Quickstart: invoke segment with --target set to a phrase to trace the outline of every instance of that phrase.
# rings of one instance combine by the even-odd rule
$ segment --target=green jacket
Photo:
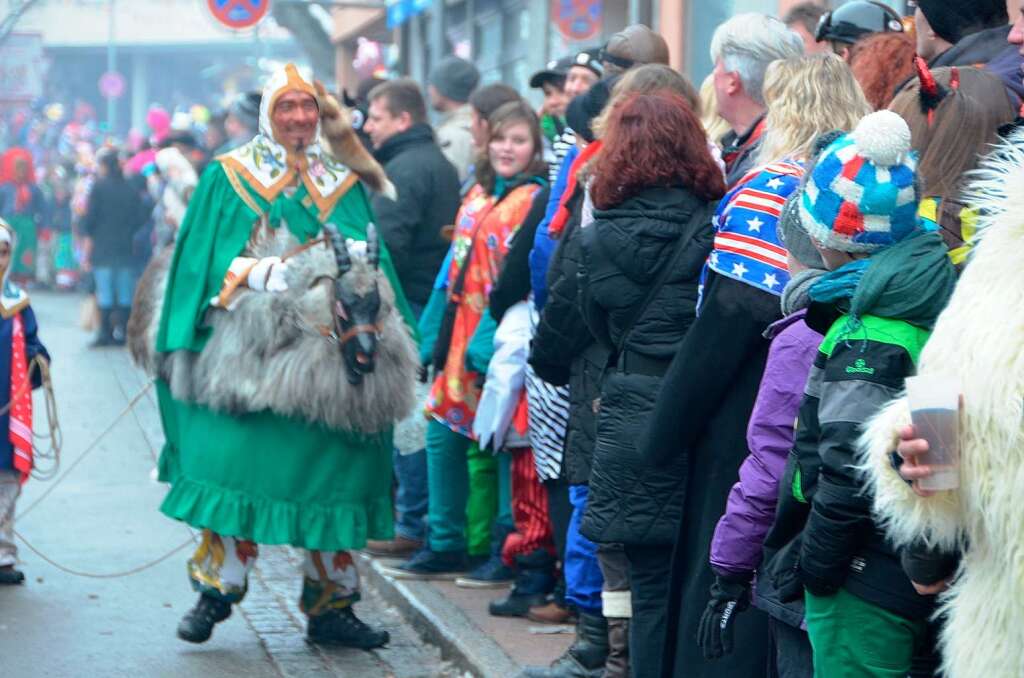
[[[933,611],[934,598],[918,596],[901,567],[899,558],[872,517],[872,501],[856,468],[856,448],[864,423],[903,389],[905,378],[914,374],[917,359],[931,332],[904,321],[865,315],[855,333],[846,337],[847,315],[836,316],[815,305],[807,322],[826,332],[807,381],[799,415],[795,441],[783,485],[790,490],[781,497],[777,521],[766,542],[777,547],[803,530],[799,556],[799,578],[806,589],[818,595],[830,595],[842,588],[866,601],[908,618],[925,618]]]

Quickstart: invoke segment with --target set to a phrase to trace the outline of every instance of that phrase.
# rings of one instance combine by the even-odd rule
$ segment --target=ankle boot
[[[92,347],[105,347],[114,345],[112,318],[112,309],[100,309],[100,325],[97,336],[90,345]]]
[[[625,618],[607,618],[609,652],[606,660],[603,678],[629,678],[630,674],[628,634],[629,624],[629,619]]]
[[[115,310],[111,320],[111,324],[112,328],[111,333],[112,338],[115,345],[122,346],[126,343],[127,324],[130,313],[130,308],[118,306]]]
[[[183,618],[179,624],[177,634],[180,639],[194,643],[203,643],[211,637],[215,624],[225,620],[231,615],[231,604],[220,599],[205,594],[201,594],[197,603]]]
[[[600,678],[604,675],[606,663],[609,652],[607,619],[600,615],[581,613],[577,624],[575,640],[562,656],[557,659],[548,667],[527,667],[519,674],[519,678]]]
[[[310,617],[308,622],[307,637],[311,642],[323,644],[334,644],[366,650],[378,648],[390,643],[390,636],[387,631],[369,626],[356,617],[351,606],[340,609],[335,609]]]

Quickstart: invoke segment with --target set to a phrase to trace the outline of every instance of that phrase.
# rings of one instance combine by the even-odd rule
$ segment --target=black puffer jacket
[[[460,205],[459,182],[455,167],[444,157],[428,124],[419,124],[386,140],[374,153],[397,190],[397,202],[379,194],[373,196],[372,205],[379,228],[390,253],[399,281],[408,300],[416,304],[425,305],[430,295],[435,277],[450,245],[449,239],[442,234],[444,227],[452,225]]]
[[[699,276],[713,243],[711,217],[714,205],[681,188],[651,188],[610,210],[595,211],[595,222],[582,231],[582,264],[579,276],[582,314],[594,337],[614,355],[603,379],[587,511],[580,532],[594,542],[645,545],[668,545],[674,543],[683,507],[685,460],[660,469],[641,458],[635,444],[653,407],[663,375],[695,317]],[[665,265],[673,266],[661,287],[641,313],[645,300]]]
[[[549,266],[547,279],[548,299],[540,316],[531,347],[530,364],[542,379],[556,385],[569,385],[569,415],[563,460],[563,471],[566,481],[573,486],[589,483],[596,425],[594,402],[599,396],[599,383],[607,361],[608,349],[594,341],[580,311],[577,276],[581,257],[581,240],[580,221],[583,192],[581,187],[567,203],[570,215]]]

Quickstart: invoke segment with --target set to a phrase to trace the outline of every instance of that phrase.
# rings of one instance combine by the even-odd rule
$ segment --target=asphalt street
[[[451,675],[434,648],[423,644],[395,611],[383,604],[373,590],[367,590],[357,611],[369,622],[386,626],[394,638],[388,649],[371,653],[345,649],[323,649],[306,644],[296,599],[300,582],[295,553],[284,547],[264,548],[246,600],[230,619],[216,627],[213,639],[204,645],[190,645],[175,638],[175,625],[196,599],[186,580],[185,564],[194,534],[185,525],[168,519],[157,511],[166,489],[150,477],[163,439],[152,390],[89,452],[87,448],[146,386],[147,377],[131,365],[123,349],[88,349],[89,335],[78,328],[80,296],[39,293],[32,296],[43,339],[53,357],[52,371],[64,441],[61,477],[45,482],[29,480],[18,503],[17,531],[45,556],[67,568],[96,575],[117,574],[154,561],[182,546],[180,550],[152,567],[131,575],[106,578],[82,577],[63,572],[19,542],[25,586],[0,588],[0,676],[11,678],[54,676],[285,676],[422,677]],[[41,396],[36,392],[36,431],[46,431]],[[50,494],[35,504],[55,484]]]

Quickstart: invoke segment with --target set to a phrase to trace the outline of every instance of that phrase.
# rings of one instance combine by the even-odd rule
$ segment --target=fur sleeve
[[[910,423],[910,413],[904,397],[892,401],[868,422],[860,441],[860,461],[868,489],[874,495],[874,513],[890,538],[900,547],[922,539],[929,545],[952,551],[959,547],[962,528],[959,493],[955,491],[940,492],[928,498],[918,497],[892,466],[891,455],[898,443],[898,429]]]

